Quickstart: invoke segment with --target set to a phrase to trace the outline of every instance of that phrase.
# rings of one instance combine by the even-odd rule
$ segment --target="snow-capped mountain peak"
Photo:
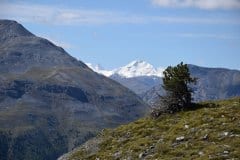
[[[162,75],[162,70],[160,70],[155,68],[150,64],[144,61],[140,60],[136,60],[130,63],[125,66],[121,67],[115,71],[115,74],[117,74],[124,77],[129,78],[133,77],[146,76],[156,76],[161,77]]]
[[[141,60],[136,60],[131,62],[125,66],[121,67],[117,69],[111,70],[107,70],[103,69],[100,65],[95,65],[95,66],[89,63],[87,63],[88,66],[96,72],[104,75],[108,77],[109,77],[115,74],[116,76],[116,74],[123,77],[128,78],[144,76],[153,76],[162,77],[162,73],[164,69],[162,68],[155,68],[150,64],[145,61]]]

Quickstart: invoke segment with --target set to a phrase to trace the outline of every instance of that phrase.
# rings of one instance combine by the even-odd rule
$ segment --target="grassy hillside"
[[[170,115],[161,115],[158,119],[146,118],[134,122],[127,125],[123,125],[113,130],[104,130],[98,137],[91,140],[79,148],[66,155],[63,159],[103,159],[240,159],[240,98],[234,98],[234,99],[210,102],[199,104],[200,107],[194,110],[181,112]]]

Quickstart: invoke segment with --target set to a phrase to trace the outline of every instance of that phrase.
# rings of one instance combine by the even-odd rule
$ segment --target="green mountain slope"
[[[113,130],[104,130],[98,137],[93,139],[71,152],[58,159],[68,159],[75,160],[82,159],[152,159],[240,159],[240,97],[228,100],[218,101],[201,103],[198,108],[194,110],[181,112],[170,115],[161,115],[158,119],[144,118],[130,124],[121,126]]]

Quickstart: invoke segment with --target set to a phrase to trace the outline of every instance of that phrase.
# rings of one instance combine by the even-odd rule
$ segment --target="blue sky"
[[[63,47],[71,55],[85,62],[96,64],[100,64],[108,69],[117,68],[137,59],[146,61],[152,64],[156,67],[165,67],[169,65],[174,65],[182,61],[188,63],[210,67],[222,67],[236,69],[240,69],[240,0],[100,0],[76,0],[70,1],[56,0],[50,1],[44,0],[38,1],[34,0],[30,1],[21,0],[15,1],[7,1],[2,0],[0,3],[0,19],[14,19],[22,24],[33,33],[39,36],[44,37]]]

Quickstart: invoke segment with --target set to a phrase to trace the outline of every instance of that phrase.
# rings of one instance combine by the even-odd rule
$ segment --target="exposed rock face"
[[[133,92],[112,80],[94,72],[83,63],[70,56],[61,48],[56,46],[47,40],[35,36],[28,31],[21,25],[14,21],[4,20],[0,20],[0,155],[1,159],[55,159],[60,155],[74,148],[96,134],[101,129],[115,126],[132,121],[141,117],[148,111],[148,106],[141,101]]]

